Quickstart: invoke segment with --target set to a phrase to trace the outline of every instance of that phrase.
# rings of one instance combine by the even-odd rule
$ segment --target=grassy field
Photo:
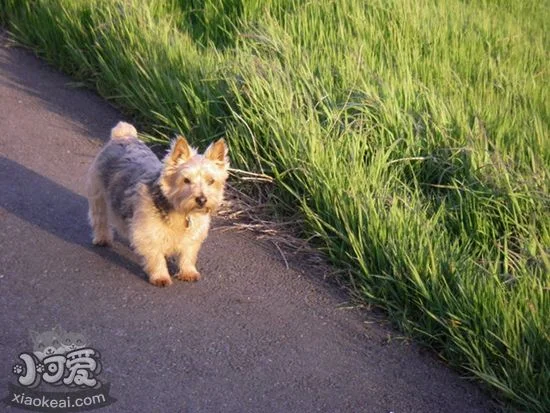
[[[490,386],[495,395],[526,411],[550,412],[550,105],[549,96],[550,6],[547,1],[391,0],[264,1],[250,0],[2,0],[0,18],[16,39],[150,126],[158,140],[182,130],[199,147],[221,135],[227,136],[234,166],[274,176],[276,185],[270,199],[281,215],[298,214],[304,222],[303,233],[338,266],[348,271],[351,281],[367,301],[383,307],[402,330],[436,349],[449,363]]]

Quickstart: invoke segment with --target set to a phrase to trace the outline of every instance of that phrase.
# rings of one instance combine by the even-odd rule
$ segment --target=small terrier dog
[[[111,244],[113,240],[112,226],[121,235],[127,238],[135,251],[143,259],[143,266],[151,284],[161,287],[172,284],[166,261],[167,257],[176,256],[179,267],[177,278],[186,281],[197,281],[201,277],[195,266],[200,247],[207,236],[210,223],[210,214],[215,211],[223,199],[224,187],[228,174],[229,163],[225,141],[221,139],[211,144],[202,155],[189,145],[184,136],[178,136],[161,163],[154,154],[137,136],[135,126],[120,121],[111,131],[111,139],[103,148],[92,163],[88,177],[89,220],[93,231],[93,244],[103,246]]]

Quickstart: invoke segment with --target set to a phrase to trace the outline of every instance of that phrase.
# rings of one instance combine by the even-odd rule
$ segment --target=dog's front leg
[[[149,282],[154,285],[160,287],[168,286],[172,284],[172,281],[169,274],[166,262],[166,259],[163,252],[155,247],[154,243],[147,243],[141,244],[134,241],[133,245],[136,253],[140,255],[142,259],[142,265],[149,278]]]
[[[166,259],[164,255],[160,252],[152,253],[141,254],[143,258],[143,266],[145,271],[149,277],[149,282],[154,285],[160,287],[168,286],[172,284],[172,281],[170,277],[166,263]]]
[[[200,249],[202,243],[196,241],[194,242],[184,243],[181,247],[179,251],[178,263],[179,267],[179,271],[177,275],[177,278],[184,281],[198,281],[200,278],[200,274],[197,270],[195,266],[197,260],[197,256]]]

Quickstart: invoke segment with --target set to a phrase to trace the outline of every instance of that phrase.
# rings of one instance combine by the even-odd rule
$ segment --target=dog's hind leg
[[[93,234],[93,244],[99,246],[107,246],[111,244],[113,239],[113,234],[108,221],[108,208],[103,188],[101,184],[93,172],[90,175],[88,185],[88,196],[89,210],[88,215]]]

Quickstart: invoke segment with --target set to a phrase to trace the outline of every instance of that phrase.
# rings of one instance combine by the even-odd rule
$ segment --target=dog
[[[166,261],[167,257],[176,257],[179,268],[176,278],[186,281],[198,281],[201,275],[196,268],[197,255],[208,233],[211,217],[222,202],[229,168],[228,149],[223,138],[212,143],[202,155],[191,147],[183,136],[178,136],[162,161],[139,139],[134,125],[120,121],[112,130],[110,139],[95,158],[89,170],[87,190],[89,209],[89,219],[93,234],[93,245],[108,246],[113,243],[113,227],[119,235],[128,239],[133,249],[142,258],[142,264],[151,284],[160,287],[168,286],[172,284]]]

